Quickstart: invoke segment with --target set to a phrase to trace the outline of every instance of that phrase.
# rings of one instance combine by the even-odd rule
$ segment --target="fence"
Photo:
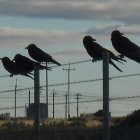
[[[50,129],[42,130],[40,133],[40,140],[102,140],[102,130],[100,129],[69,129],[63,130],[65,129],[61,129],[55,128],[57,129]],[[126,127],[112,128],[111,131],[110,140],[139,140],[140,138],[140,132],[139,134],[140,127],[132,127],[124,126]],[[29,131],[25,131],[9,132],[0,132],[0,140],[34,140],[34,132],[30,130]]]
[[[87,129],[80,130],[76,129],[78,130],[44,130],[40,132],[40,140],[100,140],[99,137],[101,137],[100,132],[99,130]],[[20,131],[18,132],[6,132],[0,133],[0,140],[34,140],[34,132],[32,131]]]

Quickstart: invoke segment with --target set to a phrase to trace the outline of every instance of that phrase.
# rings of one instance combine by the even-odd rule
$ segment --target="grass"
[[[58,128],[56,127],[64,129],[66,128],[70,129],[75,128],[101,128],[102,126],[102,118],[79,118],[73,117],[75,118],[63,119],[54,119],[50,118],[46,120],[41,120],[41,126],[44,128],[53,128],[51,129],[55,128],[53,127]],[[27,128],[32,129],[33,127],[34,121],[33,119],[21,118],[11,118],[11,120],[0,120],[0,129],[6,129],[6,128],[8,129],[13,127],[15,129],[24,129],[22,128],[29,129]],[[124,117],[112,117],[110,123],[111,126],[118,126],[123,119],[124,121]]]

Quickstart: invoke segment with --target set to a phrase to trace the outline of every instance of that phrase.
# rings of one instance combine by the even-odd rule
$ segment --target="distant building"
[[[30,106],[26,108],[26,117],[31,118],[35,117],[34,116],[34,114],[36,107],[35,109],[35,105],[36,104],[32,103],[29,105]],[[40,103],[40,118],[43,119],[47,118],[47,104],[45,103]]]

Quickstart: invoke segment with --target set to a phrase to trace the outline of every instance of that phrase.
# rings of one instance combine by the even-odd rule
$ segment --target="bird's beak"
[[[28,49],[28,47],[25,47],[25,49]]]
[[[91,39],[94,41],[96,41],[96,39]]]
[[[124,33],[119,33],[122,35],[124,35]]]
[[[0,58],[1,61],[3,59],[1,58]]]

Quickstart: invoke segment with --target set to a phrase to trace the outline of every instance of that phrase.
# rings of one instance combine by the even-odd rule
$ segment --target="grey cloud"
[[[64,45],[68,46],[70,44],[78,44],[82,45],[82,39],[84,36],[85,35],[91,35],[97,37],[101,39],[105,39],[106,37],[110,37],[111,32],[116,29],[117,29],[126,34],[127,35],[140,35],[140,25],[136,24],[138,25],[127,25],[129,26],[123,25],[100,25],[99,27],[99,25],[94,28],[88,28],[83,31],[79,30],[72,31],[56,30],[50,30],[32,29],[27,29],[29,28],[22,29],[18,28],[6,27],[0,28],[0,44],[2,44],[1,46],[3,46],[3,44],[23,44],[26,42],[27,43],[36,42],[47,45],[49,44],[58,45]]]
[[[70,19],[74,19],[101,20],[105,20],[103,19],[120,21],[128,24],[136,23],[140,23],[140,17],[139,10],[140,4],[139,0],[132,1],[128,0],[120,1],[113,0],[97,1],[89,1],[91,0],[85,1],[87,2],[81,0],[71,1],[66,0],[60,1],[56,0],[50,1],[41,0],[39,1],[35,0],[34,2],[30,1],[7,0],[6,0],[1,0],[0,3],[0,14],[3,15],[17,16],[21,17],[22,16],[36,18],[57,18]]]
[[[33,2],[22,2],[24,1],[19,2],[15,1],[14,2],[10,1],[8,2],[2,1],[4,2],[0,2],[0,13],[2,14],[16,16],[34,17],[41,18],[57,18],[74,19],[85,19],[92,18],[91,14],[89,13],[96,13],[96,11],[99,11],[97,7],[94,11],[94,6],[87,2],[88,3],[81,2],[83,3],[75,2],[76,3],[68,2],[61,2],[63,1],[57,2],[48,2],[48,3],[43,1],[39,2],[31,3]],[[95,14],[92,15],[95,17]]]
[[[90,28],[86,30],[83,32],[81,33],[83,34],[96,35],[100,36],[105,35],[109,35],[107,34],[111,35],[109,34],[114,30],[120,30],[120,31],[125,33],[127,34],[140,35],[140,26],[139,24],[129,25],[121,24],[123,25],[101,25],[94,28]]]
[[[75,55],[81,55],[85,54],[85,51],[84,47],[79,47],[81,48],[69,49],[65,50],[54,53],[51,54],[53,54],[60,57],[62,56]]]
[[[97,27],[88,29],[85,33],[88,34],[92,34],[90,35],[94,34],[98,35],[102,35],[103,33],[106,34],[111,33],[109,32],[115,29],[117,29],[121,26],[119,25],[112,25],[102,26],[104,25]]]
[[[4,44],[7,45],[12,44],[18,46],[16,45],[22,44],[35,42],[47,45],[53,44],[59,45],[70,44],[74,43],[75,44],[80,41],[81,41],[81,36],[79,31],[71,32],[69,32],[61,30],[48,30],[32,29],[23,29],[7,27],[3,27],[5,28],[0,28],[0,44]],[[4,46],[2,45],[0,45],[0,46]]]

